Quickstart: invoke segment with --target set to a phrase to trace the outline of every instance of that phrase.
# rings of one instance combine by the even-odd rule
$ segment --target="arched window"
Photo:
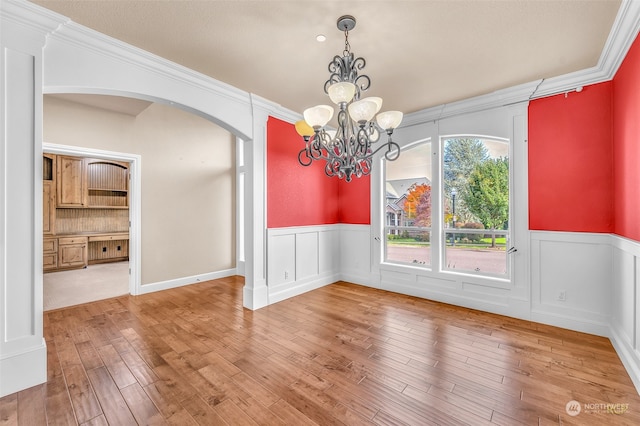
[[[395,289],[398,285],[405,291],[427,291],[464,292],[471,289],[512,289],[521,295],[527,292],[528,213],[526,123],[526,104],[522,103],[428,121],[398,129],[393,139],[401,141],[401,154],[396,161],[381,160],[380,191],[376,190],[374,202],[382,208],[376,218],[380,222],[379,239],[382,243],[374,270],[380,272],[382,287]]]

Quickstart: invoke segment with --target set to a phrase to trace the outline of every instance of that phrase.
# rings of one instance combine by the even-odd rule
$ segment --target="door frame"
[[[129,176],[130,174],[129,193],[129,285],[129,294],[138,296],[141,292],[141,178],[141,156],[136,154],[118,152],[73,146],[54,144],[43,142],[41,155],[45,152],[60,155],[67,155],[96,158],[126,162],[130,163]],[[41,178],[42,168],[36,171],[36,181]],[[44,274],[41,269],[39,274]],[[39,215],[42,216],[42,210]]]

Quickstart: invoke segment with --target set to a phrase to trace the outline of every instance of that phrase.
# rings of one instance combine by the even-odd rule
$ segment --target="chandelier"
[[[400,153],[400,146],[392,140],[392,133],[399,125],[403,116],[402,112],[392,111],[378,113],[382,105],[382,99],[378,97],[361,98],[361,93],[369,89],[371,82],[369,76],[357,73],[367,65],[363,57],[355,57],[351,51],[348,39],[349,31],[355,27],[356,21],[354,17],[346,15],[338,18],[337,25],[339,30],[344,31],[345,43],[342,57],[336,55],[327,67],[331,75],[324,85],[324,91],[338,107],[336,131],[324,128],[333,117],[334,109],[327,105],[320,105],[306,109],[303,113],[304,119],[297,122],[294,127],[304,140],[306,146],[298,153],[298,160],[301,165],[308,166],[314,161],[321,160],[326,162],[325,174],[330,177],[336,176],[350,182],[353,176],[358,177],[369,175],[371,171],[372,157],[378,152],[386,148],[384,155],[387,160],[396,160]],[[377,146],[382,132],[387,133],[387,143]]]

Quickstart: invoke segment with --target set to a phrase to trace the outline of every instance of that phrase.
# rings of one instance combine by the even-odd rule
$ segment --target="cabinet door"
[[[50,235],[55,233],[55,191],[52,181],[43,181],[43,235]]]
[[[58,240],[55,238],[43,238],[43,271],[56,270],[58,263]]]
[[[57,177],[56,181],[57,191],[57,207],[84,207],[86,204],[86,181],[85,164],[84,159],[79,157],[65,156],[57,155]]]
[[[48,153],[43,153],[43,180],[48,181],[55,181],[56,175],[56,155]]]
[[[43,255],[43,269],[44,271],[53,270],[57,268],[58,253],[46,253],[44,254]]]
[[[81,244],[58,245],[58,267],[62,268],[65,267],[81,267],[86,265],[87,251],[87,243],[80,243]]]

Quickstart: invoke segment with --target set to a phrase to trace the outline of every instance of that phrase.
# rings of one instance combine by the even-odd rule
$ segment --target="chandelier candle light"
[[[369,76],[357,74],[366,64],[364,58],[354,56],[350,49],[347,33],[355,27],[356,21],[354,17],[346,15],[338,19],[337,28],[345,33],[345,46],[342,57],[336,55],[328,66],[330,76],[324,85],[324,91],[338,107],[337,123],[338,127],[335,131],[324,129],[334,115],[334,109],[327,105],[320,105],[306,109],[303,113],[304,119],[295,124],[296,131],[304,138],[305,146],[298,154],[298,160],[302,166],[310,166],[314,160],[326,160],[325,172],[328,177],[336,176],[350,182],[353,176],[358,177],[369,175],[371,171],[372,157],[379,151],[386,148],[384,155],[387,160],[396,160],[400,153],[400,146],[393,141],[391,136],[402,120],[403,112],[393,111],[378,113],[382,105],[382,99],[378,97],[367,97],[360,100],[361,92],[367,91],[371,84]],[[374,150],[374,144],[379,141],[381,132],[387,132],[388,141]]]

